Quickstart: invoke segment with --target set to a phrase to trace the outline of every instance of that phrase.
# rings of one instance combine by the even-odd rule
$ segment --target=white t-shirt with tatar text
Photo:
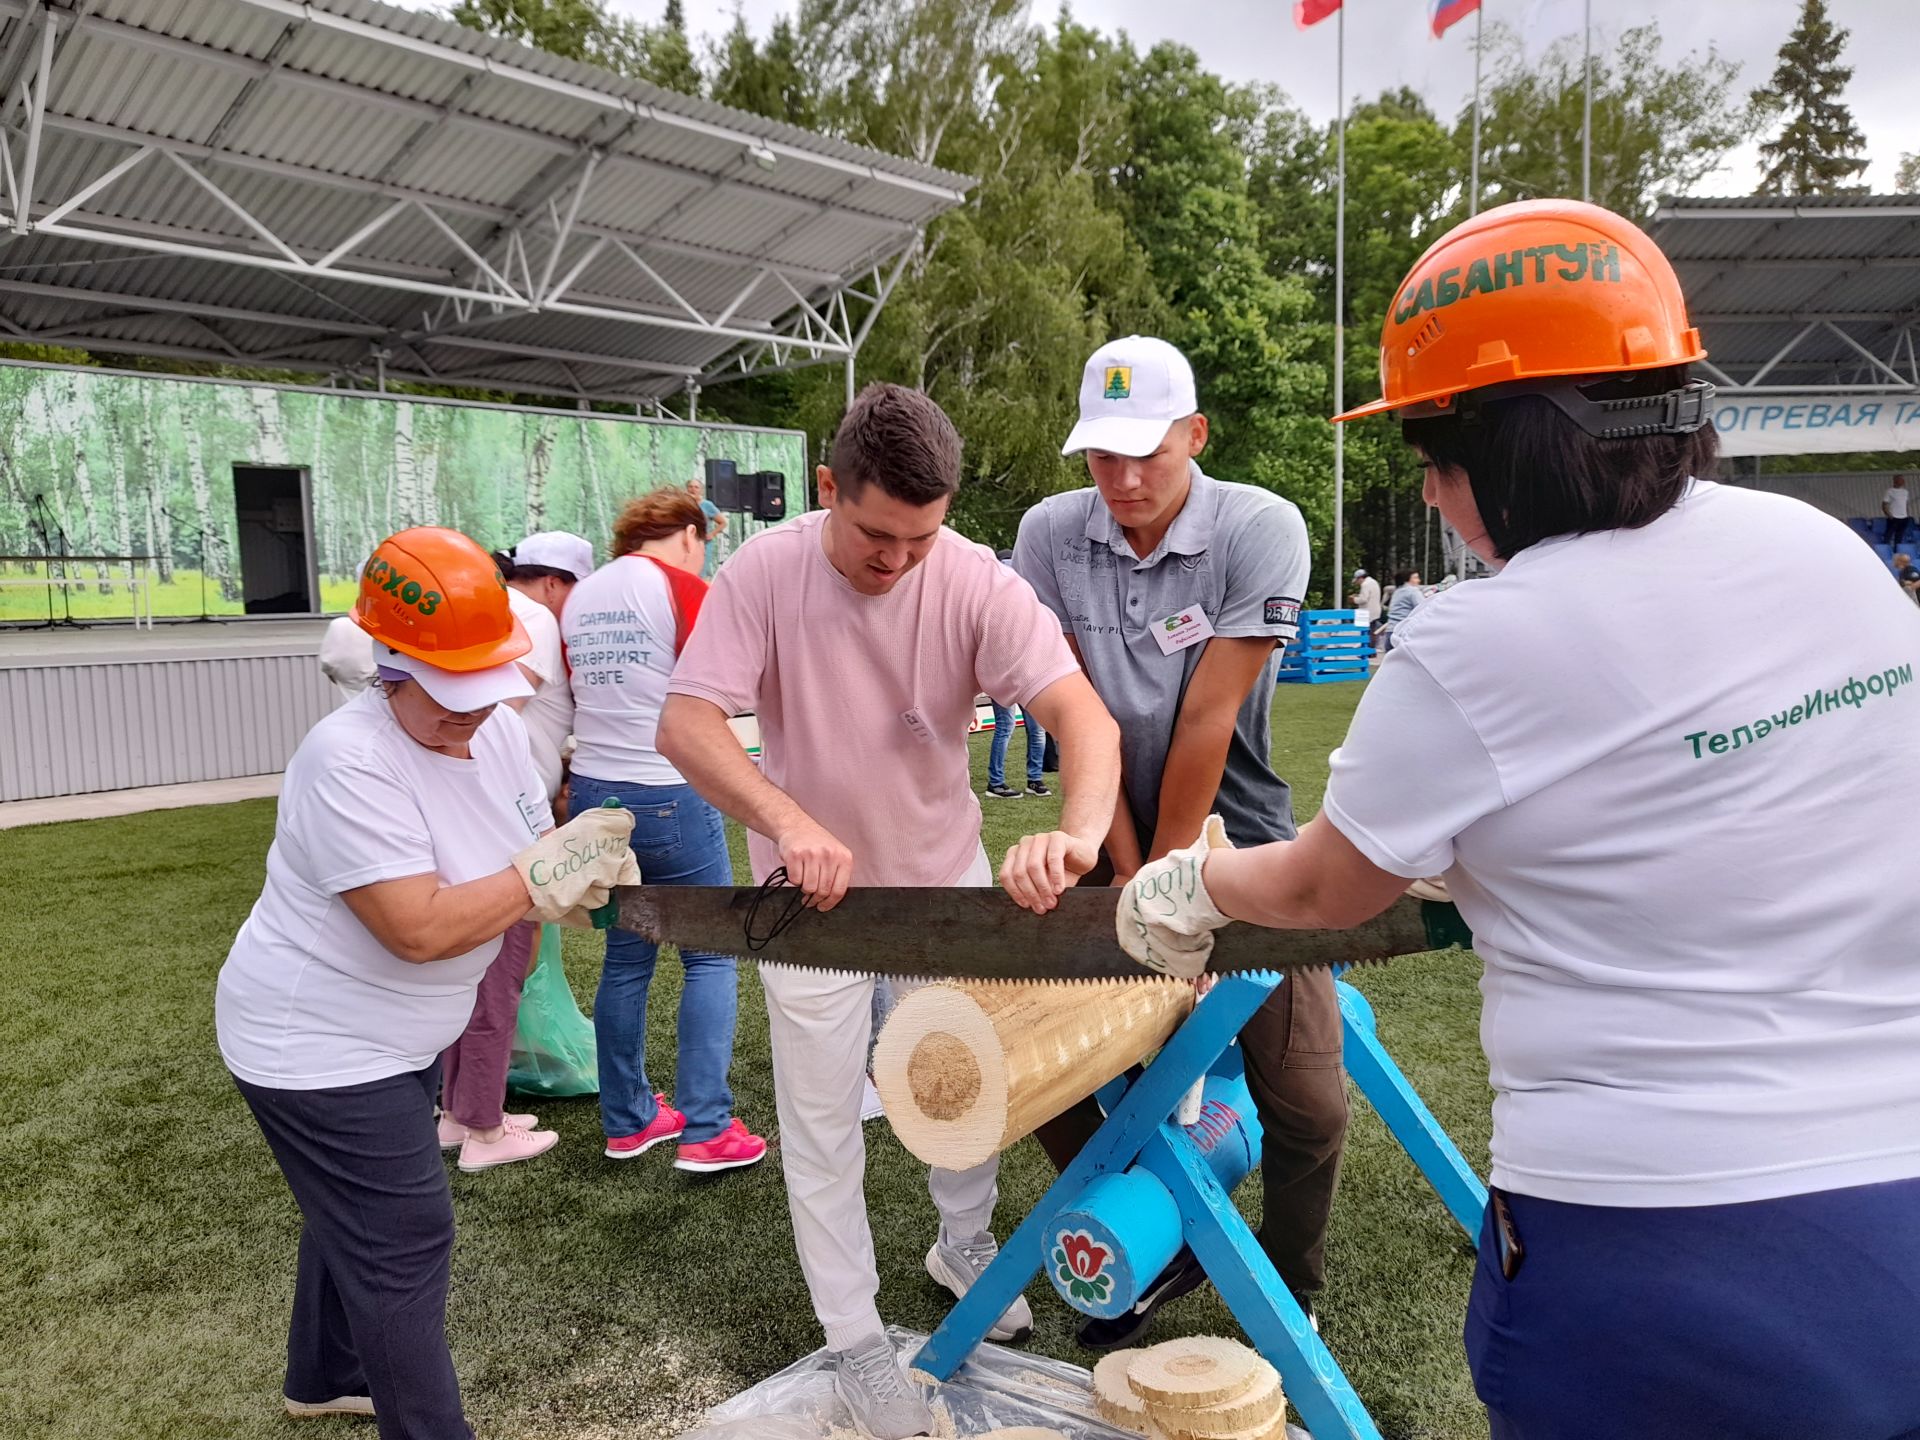
[[[680,639],[668,580],[659,565],[641,554],[617,557],[574,586],[564,607],[563,626],[572,665],[570,681],[574,705],[574,772],[595,779],[667,787],[686,783],[680,773],[656,748],[657,725],[677,656]]]
[[[457,957],[415,965],[392,954],[355,917],[340,894],[376,882],[429,873],[449,886],[495,874],[553,824],[543,787],[531,765],[521,716],[501,705],[473,735],[468,760],[428,751],[403,732],[377,686],[320,721],[305,737],[285,772],[264,889],[231,947],[216,988],[216,1031],[222,1055],[232,1073],[255,1085],[288,1090],[347,1086],[420,1070],[459,1036],[471,1015],[476,987],[501,946],[497,938]]]
[[[1735,1203],[1920,1176],[1920,945],[1915,944],[1911,811],[1920,781],[1920,616],[1848,528],[1793,499],[1696,482],[1674,510],[1644,528],[1549,540],[1522,551],[1497,576],[1452,587],[1406,617],[1333,762],[1324,813],[1377,866],[1407,878],[1443,873],[1484,960],[1482,1036],[1495,1090],[1492,1184],[1560,1202],[1637,1207]],[[1777,580],[1728,604],[1720,555]]]

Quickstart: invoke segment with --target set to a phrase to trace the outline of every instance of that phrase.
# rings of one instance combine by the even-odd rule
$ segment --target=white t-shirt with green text
[[[1920,616],[1843,524],[1788,498],[1696,482],[1676,508],[1647,527],[1551,540],[1524,549],[1500,574],[1440,593],[1404,620],[1333,761],[1324,813],[1376,865],[1407,878],[1444,873],[1484,961],[1482,1035],[1495,1091],[1492,1184],[1524,1195],[1604,1206],[1729,1204],[1920,1175],[1920,945],[1915,944],[1911,814],[1920,783]],[[1727,602],[1720,556],[1739,555],[1745,574],[1777,577]]]

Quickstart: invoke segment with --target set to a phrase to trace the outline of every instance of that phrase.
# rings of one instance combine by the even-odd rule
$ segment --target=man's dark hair
[[[890,383],[878,382],[865,386],[848,409],[832,439],[829,465],[838,488],[855,500],[870,481],[889,496],[909,505],[924,506],[955,493],[960,483],[962,440],[944,411],[924,393]]]
[[[1461,413],[1405,420],[1403,438],[1437,465],[1465,472],[1490,541],[1500,557],[1508,559],[1541,540],[1558,536],[1643,527],[1676,505],[1689,477],[1710,475],[1718,455],[1718,437],[1710,423],[1689,434],[1661,434],[1629,439],[1599,439],[1587,433],[1543,395],[1521,394],[1462,408]],[[1581,389],[1593,401],[1661,393],[1687,383],[1686,367],[1669,367],[1598,381]]]
[[[1394,572],[1393,581],[1396,588],[1404,586],[1409,583],[1413,572],[1408,569]]]

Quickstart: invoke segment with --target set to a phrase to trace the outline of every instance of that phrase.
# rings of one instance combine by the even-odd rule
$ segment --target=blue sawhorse
[[[1045,1241],[1054,1217],[1099,1176],[1138,1164],[1165,1185],[1179,1208],[1186,1242],[1258,1351],[1279,1371],[1287,1396],[1316,1440],[1379,1440],[1379,1432],[1343,1373],[1190,1138],[1171,1117],[1182,1096],[1218,1062],[1282,977],[1264,972],[1223,977],[1131,1086],[1117,1080],[1100,1092],[1107,1119],[1002,1247],[1000,1254],[935,1331],[912,1363],[941,1381],[950,1377],[1042,1267]],[[1360,993],[1341,981],[1339,990],[1348,1073],[1428,1179],[1470,1240],[1476,1238],[1487,1191],[1376,1039],[1371,1008]]]

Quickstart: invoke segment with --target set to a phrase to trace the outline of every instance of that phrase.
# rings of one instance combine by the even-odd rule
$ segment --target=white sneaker
[[[964,1241],[948,1242],[942,1236],[926,1256],[926,1268],[931,1277],[959,1298],[963,1296],[998,1254],[998,1243],[990,1232],[984,1231]],[[1016,1298],[987,1334],[990,1340],[1019,1343],[1033,1332],[1032,1310],[1023,1294]]]
[[[883,1101],[872,1080],[869,1076],[864,1080],[860,1114],[863,1123],[884,1117]]]
[[[905,1376],[885,1335],[878,1336],[835,1354],[834,1394],[851,1413],[856,1429],[875,1440],[908,1440],[933,1433],[934,1416]]]

